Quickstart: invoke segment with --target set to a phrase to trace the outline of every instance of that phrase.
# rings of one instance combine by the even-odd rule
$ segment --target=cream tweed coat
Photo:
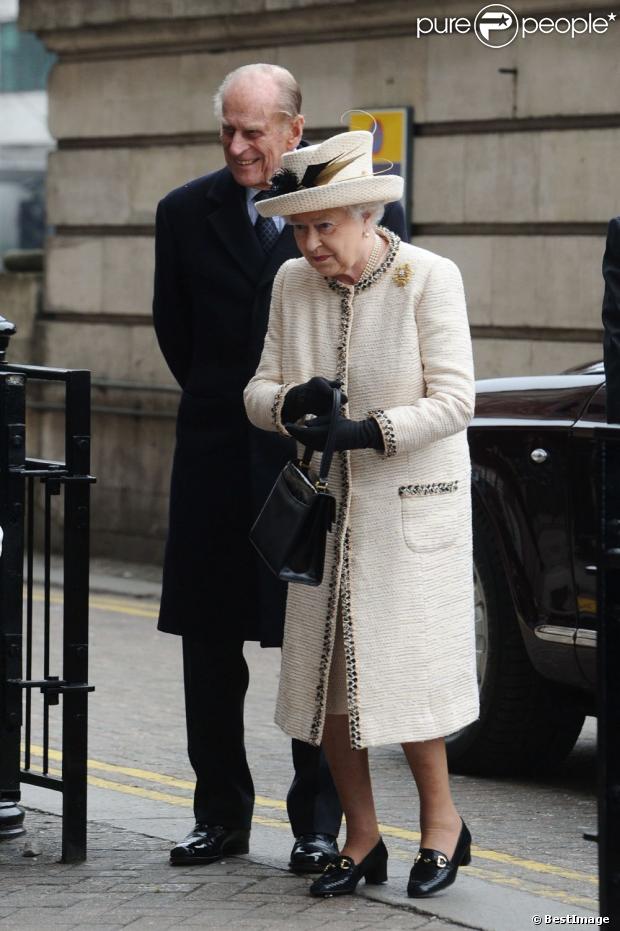
[[[383,435],[385,451],[362,450],[336,454],[330,474],[330,488],[338,500],[337,519],[328,543],[324,580],[320,587],[289,585],[276,723],[289,735],[315,745],[321,743],[338,605],[342,612],[350,740],[353,749],[393,742],[418,741],[447,735],[478,718],[478,698],[474,645],[470,472],[466,429],[474,410],[474,384],[471,345],[461,275],[452,261],[406,243],[385,230],[391,246],[380,268],[353,287],[323,277],[302,258],[285,262],[275,278],[268,331],[259,368],[245,390],[246,411],[254,426],[285,433],[280,410],[288,388],[318,375],[341,379],[348,396],[346,415],[353,419],[375,416]]]

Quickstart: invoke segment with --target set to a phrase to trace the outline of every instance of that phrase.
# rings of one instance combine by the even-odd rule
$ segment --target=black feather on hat
[[[271,187],[263,194],[262,199],[289,194],[304,188],[310,188],[315,186],[318,179],[328,165],[337,160],[340,156],[339,155],[327,161],[320,163],[308,165],[304,173],[303,177],[300,181],[297,175],[291,169],[278,169],[274,174],[270,180]]]
[[[289,169],[278,169],[270,179],[271,188],[264,192],[262,199],[288,194],[297,191],[301,186],[297,175]]]

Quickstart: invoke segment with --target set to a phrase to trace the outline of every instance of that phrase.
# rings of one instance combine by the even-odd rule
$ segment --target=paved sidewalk
[[[72,865],[59,863],[61,827],[59,816],[31,810],[26,814],[27,835],[0,843],[0,929],[31,931],[92,928],[96,931],[201,928],[209,931],[276,928],[341,931],[426,929],[432,931],[457,928],[454,924],[357,896],[322,900],[311,899],[307,891],[310,880],[252,860],[252,856],[234,858],[204,867],[171,868],[166,862],[162,841],[102,823],[89,823],[89,858],[86,864]]]

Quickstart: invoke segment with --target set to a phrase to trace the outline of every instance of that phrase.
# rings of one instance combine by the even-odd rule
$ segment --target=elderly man
[[[291,73],[277,66],[254,63],[228,74],[214,99],[226,167],[174,190],[160,202],[157,213],[154,324],[163,355],[183,390],[178,415],[159,629],[182,636],[189,757],[197,778],[194,801],[195,829],[170,851],[172,864],[211,863],[226,855],[247,853],[255,792],[245,753],[243,711],[249,673],[243,654],[244,640],[259,640],[263,646],[281,646],[286,589],[262,564],[248,542],[248,531],[280,469],[296,450],[289,440],[254,429],[246,419],[242,394],[260,359],[267,324],[273,279],[282,262],[299,255],[290,229],[281,218],[259,219],[254,200],[267,187],[283,153],[302,144],[301,92]],[[294,777],[286,802],[295,840],[289,866],[297,872],[319,872],[337,852],[336,840],[341,820],[340,805],[322,752],[306,744],[293,740]],[[384,222],[404,237],[403,212],[399,205],[389,206]]]
[[[606,250],[603,261],[603,274],[605,282],[605,289],[603,307],[604,341],[604,356],[606,379],[606,402],[608,423],[620,423],[620,215],[609,222]]]

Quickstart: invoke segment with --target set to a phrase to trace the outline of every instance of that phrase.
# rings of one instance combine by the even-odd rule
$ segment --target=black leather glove
[[[357,421],[348,419],[339,414],[336,422],[335,441],[335,450],[339,451],[369,448],[380,450],[384,448],[382,433],[375,419],[371,418]],[[303,426],[285,423],[286,430],[302,444],[314,450],[323,451],[327,438],[331,416],[325,415],[314,418]]]
[[[283,422],[288,421],[294,422],[307,414],[326,414],[331,412],[333,393],[333,389],[341,386],[339,381],[328,381],[325,377],[315,376],[307,382],[296,386],[290,389],[285,396],[281,417]],[[342,397],[342,403],[346,403],[348,399],[343,392]]]

